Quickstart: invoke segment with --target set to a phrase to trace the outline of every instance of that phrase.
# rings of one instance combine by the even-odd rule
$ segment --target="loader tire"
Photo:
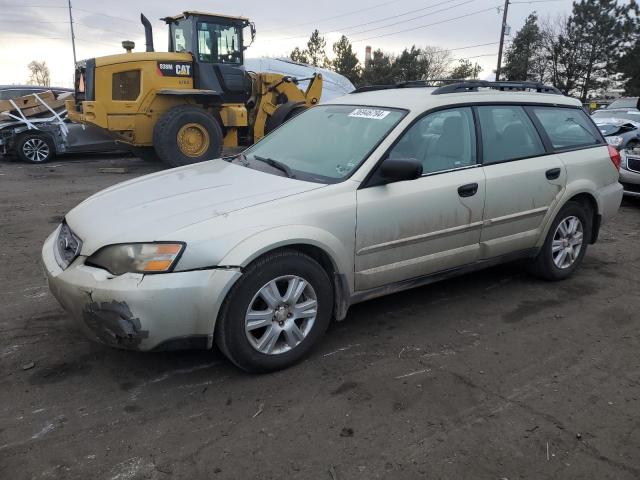
[[[307,108],[304,102],[287,102],[277,107],[273,114],[267,119],[264,131],[265,135],[269,133],[299,114],[306,110]]]
[[[153,140],[155,151],[162,161],[172,167],[177,167],[217,158],[221,155],[223,143],[223,134],[220,126],[214,117],[202,108],[194,105],[180,105],[172,108],[163,114],[154,127]]]

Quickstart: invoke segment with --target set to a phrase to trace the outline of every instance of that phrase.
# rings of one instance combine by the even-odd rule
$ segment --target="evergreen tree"
[[[541,54],[542,36],[540,29],[537,22],[537,16],[534,12],[528,16],[523,27],[517,32],[511,44],[505,54],[505,64],[502,70],[503,74],[507,80],[518,80],[523,81],[530,80],[541,81],[540,70],[540,65],[545,63],[544,59]]]
[[[619,4],[617,0],[582,0],[573,2],[573,10],[567,26],[567,48],[575,48],[582,70],[576,90],[582,101],[586,103],[589,92],[600,88],[606,81],[608,76],[613,73],[627,43],[632,29],[632,23],[629,14],[634,5],[630,4]]]
[[[330,68],[331,64],[327,57],[325,50],[327,43],[316,28],[312,33],[307,43],[307,48],[303,50],[296,46],[290,54],[290,58],[294,61],[307,64],[318,67]]]
[[[622,74],[625,90],[625,94],[632,96],[640,96],[640,37],[635,43],[635,45],[626,52],[625,55],[620,58],[618,65],[618,71]]]
[[[449,78],[454,79],[477,79],[482,69],[480,65],[476,63],[472,64],[468,59],[462,59],[457,66],[452,69],[448,76]]]
[[[315,29],[312,33],[308,42],[306,51],[308,54],[309,64],[318,67],[328,67],[330,64],[325,51],[326,46],[326,42],[317,29]]]
[[[309,63],[308,55],[306,51],[307,50],[301,50],[297,47],[296,46],[292,52],[291,52],[290,56],[291,60],[295,61],[296,62],[307,64]]]
[[[372,53],[372,57],[365,67],[362,73],[362,84],[367,85],[378,85],[393,84],[394,80],[393,67],[394,59],[392,55],[386,53],[379,49],[377,49]]]
[[[335,57],[331,63],[333,68],[336,72],[345,76],[355,85],[359,84],[361,70],[358,59],[353,50],[352,45],[344,34],[337,42],[333,44],[333,50]]]

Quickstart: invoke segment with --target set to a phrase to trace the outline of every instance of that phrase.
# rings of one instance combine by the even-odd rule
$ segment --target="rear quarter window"
[[[553,148],[559,150],[585,147],[604,144],[604,142],[599,132],[593,123],[582,109],[574,108],[550,107],[533,107],[532,111],[539,121],[550,140]]]

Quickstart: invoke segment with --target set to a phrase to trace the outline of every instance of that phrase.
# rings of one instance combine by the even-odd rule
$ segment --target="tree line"
[[[579,98],[584,102],[610,88],[623,88],[628,95],[640,95],[640,23],[638,19],[638,7],[634,0],[624,4],[614,0],[581,0],[574,2],[571,15],[540,20],[535,12],[529,15],[524,25],[515,35],[505,54],[505,62],[502,73],[505,80],[524,80],[539,81],[553,84],[565,94]]]
[[[627,95],[640,95],[640,28],[639,11],[636,0],[578,0],[573,3],[571,14],[540,20],[535,12],[529,15],[524,25],[514,36],[506,50],[500,80],[538,81],[553,84],[565,94],[580,98],[583,102],[609,88],[622,87]],[[455,62],[449,50],[431,46],[405,48],[398,56],[378,49],[373,52],[366,66],[360,62],[347,37],[343,35],[332,47],[334,56],[330,61],[326,53],[326,41],[315,29],[304,49],[297,47],[289,54],[292,60],[334,70],[345,76],[356,86],[375,84],[391,84],[403,81],[441,79],[476,79],[483,69],[477,64],[465,59]]]
[[[352,45],[346,36],[342,36],[332,47],[334,58],[330,61],[326,52],[326,41],[316,28],[312,33],[304,50],[297,47],[290,53],[290,58],[294,61],[320,67],[332,69],[348,78],[355,86],[370,85],[392,84],[404,81],[441,79],[445,78],[468,79],[476,79],[483,69],[477,64],[465,59],[459,60],[455,63],[450,51],[431,46],[421,47],[414,45],[409,48],[405,48],[398,56],[379,49],[372,52],[371,58],[366,65],[362,65],[353,49]]]

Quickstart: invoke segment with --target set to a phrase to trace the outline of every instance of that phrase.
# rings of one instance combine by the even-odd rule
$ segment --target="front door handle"
[[[470,197],[476,194],[478,190],[478,183],[473,183],[469,184],[463,185],[458,188],[458,193],[460,197]]]
[[[559,178],[561,172],[561,168],[554,168],[546,171],[546,178],[549,180],[554,180]]]

